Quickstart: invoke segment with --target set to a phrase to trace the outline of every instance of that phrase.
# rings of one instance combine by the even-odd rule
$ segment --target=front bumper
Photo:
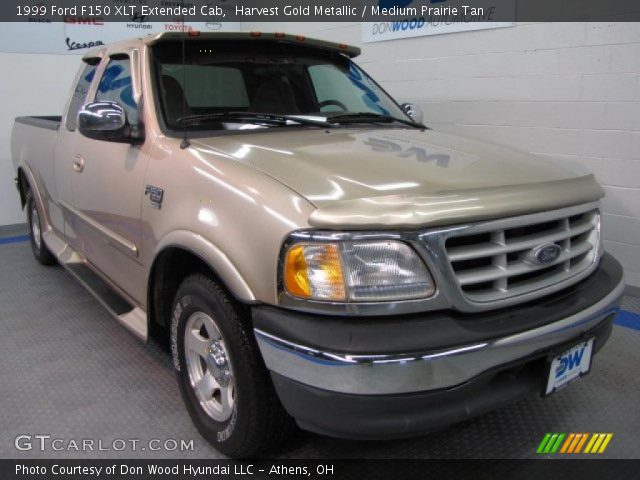
[[[254,308],[255,334],[267,368],[271,371],[276,389],[286,409],[305,428],[334,436],[368,438],[410,435],[446,425],[499,406],[540,387],[543,380],[546,358],[562,346],[569,345],[588,336],[596,337],[595,351],[599,350],[608,338],[624,287],[621,266],[612,256],[605,255],[595,273],[578,284],[537,302],[492,312],[462,315],[454,312],[440,312],[393,318],[374,318],[322,317],[285,311],[269,307]]]

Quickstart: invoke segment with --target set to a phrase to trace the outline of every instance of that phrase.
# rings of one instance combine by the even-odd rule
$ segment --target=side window
[[[335,66],[331,64],[320,64],[308,67],[308,72],[315,90],[317,101],[320,103],[333,100],[338,101],[345,105],[349,111],[361,111],[362,107],[359,96],[354,94],[354,87],[347,76]],[[340,111],[343,110],[334,105],[330,105],[324,110],[329,111]]]
[[[85,64],[82,68],[78,81],[72,95],[66,117],[66,125],[67,130],[73,131],[76,129],[77,117],[79,111],[85,102],[89,88],[96,72],[97,65]]]
[[[100,81],[96,95],[95,101],[104,101],[117,102],[125,109],[128,121],[133,125],[138,125],[138,113],[137,106],[133,98],[133,94],[130,59],[126,58],[117,58],[110,61]]]
[[[332,101],[337,101],[343,104],[349,111],[356,112],[366,111],[384,114],[390,114],[381,101],[384,96],[376,85],[357,68],[351,63],[348,72],[341,71],[333,64],[321,64],[308,67],[308,72],[315,90],[318,103]],[[327,105],[325,111],[340,111],[341,109],[334,105]]]

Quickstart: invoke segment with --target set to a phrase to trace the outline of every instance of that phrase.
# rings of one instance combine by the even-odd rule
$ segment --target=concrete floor
[[[220,454],[202,440],[189,419],[179,394],[168,353],[155,343],[144,345],[107,314],[99,304],[60,267],[42,268],[32,257],[29,244],[17,236],[14,241],[0,241],[0,407],[0,458],[219,458]],[[606,452],[606,458],[640,458],[640,402],[640,377],[637,373],[640,357],[640,300],[628,297],[625,302],[624,326],[616,325],[610,341],[596,358],[590,375],[547,399],[532,397],[511,406],[424,437],[398,441],[372,442],[341,441],[301,432],[272,458],[535,458],[537,446],[546,432],[613,432],[614,436]],[[139,439],[144,446],[149,439],[193,441],[193,451],[153,452],[147,449],[116,451],[18,451],[14,446],[15,437],[22,434],[43,434],[66,441],[92,439],[111,447],[113,439]]]

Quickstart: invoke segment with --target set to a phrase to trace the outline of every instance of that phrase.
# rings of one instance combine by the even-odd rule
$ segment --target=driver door
[[[141,204],[145,189],[145,177],[149,157],[144,144],[139,145],[92,139],[78,133],[74,156],[72,182],[76,226],[81,246],[81,252],[91,265],[118,287],[126,292],[139,304],[144,304],[143,287],[145,283],[144,270],[141,264],[142,233],[141,218]],[[139,122],[137,105],[134,100],[130,56],[118,55],[102,60],[107,63],[102,72],[94,98],[86,101],[109,101],[118,103],[125,109],[128,122],[133,125]]]

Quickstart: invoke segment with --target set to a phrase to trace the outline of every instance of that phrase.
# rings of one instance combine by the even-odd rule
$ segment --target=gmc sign
[[[65,16],[64,19],[64,23],[71,24],[86,25],[103,26],[104,24],[103,18],[97,17],[73,17]]]

